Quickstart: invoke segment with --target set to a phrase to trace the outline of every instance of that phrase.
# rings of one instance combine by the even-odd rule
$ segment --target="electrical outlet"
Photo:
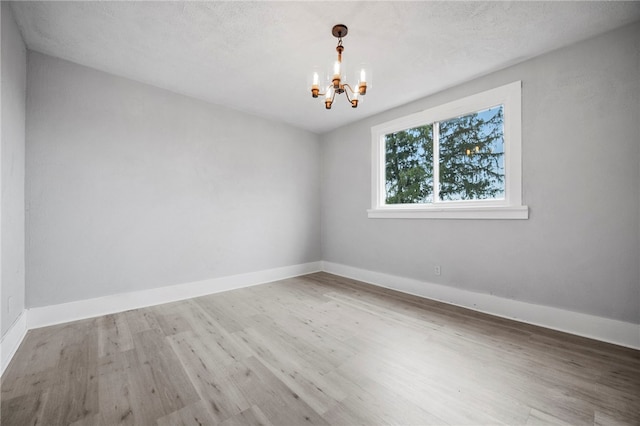
[[[435,265],[434,268],[434,273],[436,276],[440,276],[441,274],[441,266],[439,265]]]

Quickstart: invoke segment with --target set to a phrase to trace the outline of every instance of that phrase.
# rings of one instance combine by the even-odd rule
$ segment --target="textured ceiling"
[[[81,2],[13,2],[14,15],[30,49],[238,110],[277,120],[319,133],[324,132],[521,61],[640,19],[640,2],[283,2]],[[327,70],[335,57],[336,40],[331,34],[332,25],[344,22],[350,29],[344,40],[344,66],[366,62],[373,70],[373,85],[358,109],[352,109],[344,99],[337,99],[332,110],[326,111],[321,99],[312,99],[307,84],[308,75],[315,65]]]

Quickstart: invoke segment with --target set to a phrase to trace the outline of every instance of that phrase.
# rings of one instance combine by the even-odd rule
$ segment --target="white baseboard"
[[[7,331],[0,341],[0,375],[2,375],[26,335],[27,329],[27,312],[24,310],[12,325]]]
[[[324,261],[322,268],[326,272],[414,295],[455,305],[481,312],[526,323],[640,350],[640,325],[551,307],[513,300],[451,287],[357,268],[340,264]]]
[[[311,262],[302,264],[236,275],[204,280],[200,281],[108,296],[28,309],[27,322],[28,329],[36,328],[104,315],[177,301],[270,282],[316,272],[321,270],[322,262]]]

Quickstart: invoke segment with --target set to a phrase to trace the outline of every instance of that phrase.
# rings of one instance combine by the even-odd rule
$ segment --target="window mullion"
[[[433,144],[433,184],[433,203],[439,202],[439,179],[440,175],[439,170],[439,150],[440,142],[439,144],[440,133],[439,122],[434,122],[432,126]]]

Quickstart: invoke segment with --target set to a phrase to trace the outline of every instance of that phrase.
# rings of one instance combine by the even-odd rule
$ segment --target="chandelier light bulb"
[[[352,99],[351,97],[350,101],[352,105],[352,108],[357,108],[358,104],[358,92],[356,92],[352,94]]]
[[[335,92],[332,91],[331,87],[328,87],[325,96],[325,108],[327,109],[331,109],[331,106],[333,101],[333,97]]]
[[[341,75],[340,71],[341,65],[339,61],[335,61],[333,68],[333,73],[332,82],[334,90],[338,91],[339,92],[341,80]]]
[[[317,98],[320,93],[319,88],[319,76],[317,72],[314,72],[312,76],[311,90],[312,96],[313,98]]]
[[[367,94],[367,89],[371,87],[371,73],[369,69],[363,64],[358,74],[356,74],[358,78],[358,92],[361,96]]]

